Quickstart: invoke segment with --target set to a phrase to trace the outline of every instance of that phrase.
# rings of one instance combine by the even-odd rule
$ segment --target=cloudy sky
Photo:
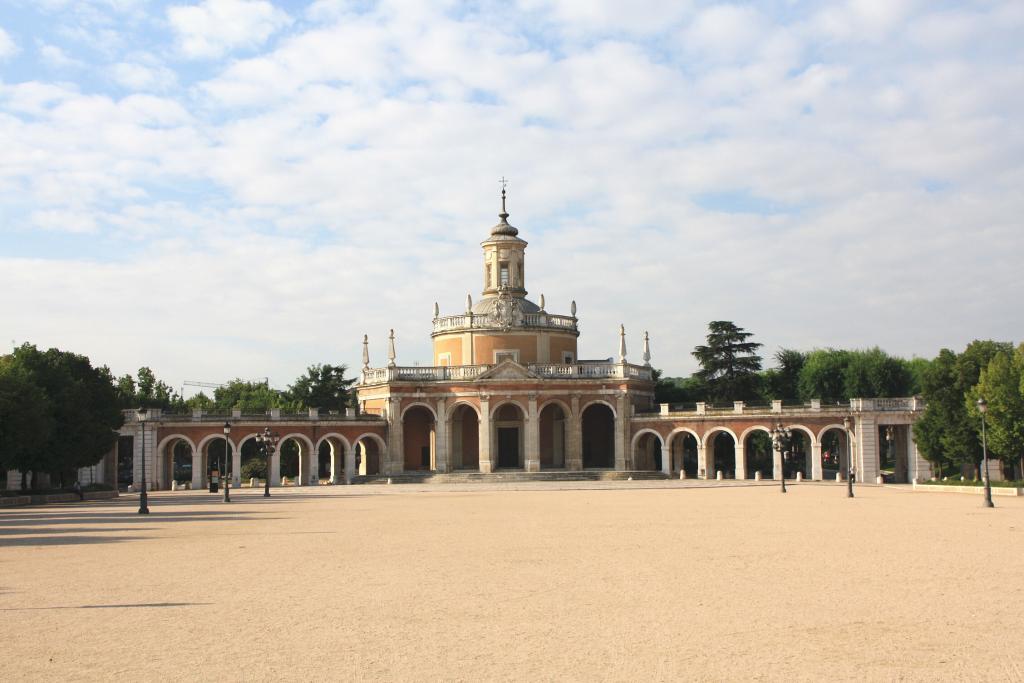
[[[976,338],[1024,339],[1024,189],[1024,4],[1020,0],[967,2],[864,0],[831,3],[790,0],[729,4],[651,0],[523,0],[508,2],[185,0],[4,0],[0,5],[0,336],[1,341],[76,349],[121,374],[146,364],[171,383],[264,377],[282,389],[311,362],[359,364],[362,334],[370,334],[372,362],[383,365],[387,329],[396,329],[399,364],[429,364],[432,303],[453,314],[481,289],[480,243],[496,220],[500,176],[508,177],[510,220],[527,240],[527,285],[534,299],[545,293],[549,311],[566,313],[578,301],[582,358],[614,355],[619,322],[626,325],[632,360],[638,360],[642,331],[650,330],[655,364],[670,374],[689,373],[709,320],[728,319],[754,332],[769,357],[780,347],[882,347],[897,354],[927,356]]]

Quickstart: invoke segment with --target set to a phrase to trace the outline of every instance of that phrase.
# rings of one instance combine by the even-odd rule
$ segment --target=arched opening
[[[221,486],[223,486],[225,476],[230,471],[231,461],[234,450],[233,445],[229,445],[226,449],[226,440],[222,437],[215,437],[208,441],[205,450],[204,461],[204,471],[206,475],[206,481],[209,481],[214,472],[217,472],[218,480]]]
[[[332,474],[332,449],[330,444],[325,441],[321,443],[317,451],[317,478],[320,483],[324,482],[333,483]]]
[[[289,438],[281,441],[278,447],[280,467],[281,484],[303,485],[300,476],[301,457],[301,447],[299,441],[293,438]]]
[[[698,461],[698,443],[696,437],[688,432],[679,432],[671,439],[672,467],[673,472],[684,472],[689,479],[697,477],[699,468]]]
[[[451,443],[452,469],[458,469],[479,470],[479,417],[476,411],[470,406],[466,404],[461,404],[456,406],[452,413],[449,431],[449,438]]]
[[[507,403],[498,408],[494,415],[494,423],[492,447],[497,455],[497,468],[502,469],[520,469],[524,467],[524,426],[525,416],[521,408],[517,404]]]
[[[428,471],[434,469],[435,455],[435,423],[433,414],[424,406],[417,405],[406,410],[402,419],[402,428],[404,463],[404,471]]]
[[[721,471],[724,478],[735,478],[735,449],[736,443],[734,437],[728,432],[721,430],[717,430],[708,436],[707,455],[710,470],[707,474],[707,478],[717,478],[717,472]]]
[[[381,464],[380,462],[381,450],[375,439],[369,438],[362,438],[356,442],[355,451],[356,467],[360,475],[368,476],[379,475],[381,472]]]
[[[171,437],[164,443],[154,459],[155,464],[154,471],[150,473],[150,486],[155,489],[171,489],[174,482],[181,485],[192,482],[192,447],[188,441],[180,437]]]
[[[134,436],[119,436],[117,443],[117,484],[119,489],[124,489],[133,484],[134,478]]]
[[[844,429],[832,427],[826,430],[819,436],[821,443],[821,466],[822,478],[826,480],[834,480],[838,474],[841,480],[845,481],[849,470],[848,461],[848,439]]]
[[[908,483],[909,470],[907,440],[907,425],[883,425],[878,427],[879,461],[879,472],[885,483]]]
[[[762,477],[768,479],[773,478],[774,460],[774,454],[772,438],[766,430],[756,429],[748,433],[744,441],[745,473],[746,479],[754,479],[758,471]]]
[[[539,431],[540,465],[541,469],[565,469],[566,437],[566,425],[567,417],[564,409],[559,404],[551,402],[543,407],[539,416]]]
[[[249,438],[241,444],[241,482],[242,486],[250,486],[252,479],[256,479],[256,486],[259,486],[267,475],[265,457],[262,449],[254,438]]]
[[[319,464],[321,480],[325,480],[332,484],[337,484],[343,481],[346,464],[346,446],[342,440],[334,436],[327,436],[321,442],[318,449]]]
[[[595,403],[586,407],[582,413],[581,420],[583,468],[615,468],[615,450],[614,446],[615,434],[615,417],[613,411],[607,405],[600,403]]]
[[[639,471],[660,471],[662,467],[662,441],[659,435],[652,432],[645,432],[636,439],[633,455],[633,469]]]
[[[810,441],[808,435],[799,429],[791,429],[791,439],[784,452],[783,463],[783,476],[787,478],[795,478],[798,472],[806,473],[810,455]]]

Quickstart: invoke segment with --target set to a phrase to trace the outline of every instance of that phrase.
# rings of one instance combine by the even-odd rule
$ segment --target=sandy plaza
[[[860,486],[851,501],[840,484],[791,483],[783,496],[774,483],[652,481],[286,488],[265,499],[260,491],[236,490],[230,506],[203,492],[153,492],[150,516],[137,516],[135,495],[112,501],[0,511],[0,638],[7,648],[6,680],[355,680],[1023,680],[1024,660],[1005,656],[1004,642],[1021,628],[1024,566],[1024,498],[1001,498],[995,511],[980,508],[980,495],[914,493],[907,487]]]

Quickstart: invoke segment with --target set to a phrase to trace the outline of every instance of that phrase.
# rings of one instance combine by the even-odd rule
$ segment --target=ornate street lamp
[[[984,473],[983,473],[985,493],[984,507],[990,508],[994,507],[992,497],[988,463],[987,449],[986,426],[985,415],[987,411],[987,403],[984,398],[979,398],[976,404],[981,415],[982,425],[983,456],[984,466]]]
[[[775,449],[779,451],[781,456],[780,469],[781,492],[786,493],[785,473],[784,469],[786,453],[785,449],[791,448],[793,435],[791,430],[778,423],[776,427],[772,432],[772,438]]]
[[[138,412],[138,419],[140,423],[141,431],[141,445],[142,463],[141,490],[140,494],[138,514],[149,514],[146,475],[145,442],[145,423],[148,417],[148,410],[142,407]]]
[[[271,461],[280,438],[276,433],[271,433],[269,427],[265,427],[263,432],[257,434],[256,439],[263,449],[265,460],[265,484],[264,497],[270,497],[270,483]]]
[[[853,471],[854,471],[852,459],[851,434],[851,427],[853,423],[852,417],[848,415],[843,417],[843,425],[846,438],[848,471],[847,474],[847,498],[854,498],[853,485]]]
[[[230,502],[229,488],[230,483],[228,473],[229,448],[230,446],[229,437],[231,430],[231,426],[229,422],[224,422],[223,431],[225,440],[223,478],[224,486],[224,495],[223,502],[228,503]]]

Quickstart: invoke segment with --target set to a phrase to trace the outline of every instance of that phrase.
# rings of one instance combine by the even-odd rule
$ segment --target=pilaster
[[[279,449],[276,449],[271,459],[269,476],[271,477],[270,482],[271,486],[280,486],[281,482],[280,465],[280,454]]]
[[[912,482],[915,478],[919,481],[925,481],[931,479],[933,473],[931,463],[922,457],[917,447],[913,432],[913,425],[907,425],[907,460],[909,464],[909,475]]]
[[[580,407],[580,399],[578,395],[573,395],[570,399],[571,414],[567,418],[567,430],[565,464],[566,469],[570,471],[579,471],[583,469],[581,446],[582,442]]]
[[[201,452],[194,451],[192,455],[192,477],[191,486],[193,490],[200,490],[203,486],[204,473],[202,465],[203,460]]]
[[[781,449],[773,445],[773,479],[778,481],[782,479],[784,475],[783,470],[783,455]]]
[[[628,437],[628,431],[626,428],[628,418],[626,396],[624,392],[620,392],[616,399],[616,412],[614,424],[615,437],[614,464],[616,470],[621,471],[628,469],[626,457],[627,449],[625,442]]]
[[[232,443],[232,452],[231,479],[233,487],[239,487],[241,482],[241,453],[240,448],[235,447]]]
[[[737,443],[735,446],[735,479],[740,480],[745,479],[747,475],[746,470],[745,449],[745,445],[741,443]]]
[[[715,477],[714,470],[714,457],[713,450],[708,448],[702,443],[698,441],[697,448],[698,474],[698,478],[703,479],[712,479]]]
[[[667,445],[663,444],[661,448],[661,472],[667,476],[671,476],[672,469],[671,468],[671,451]]]
[[[879,457],[878,426],[874,416],[863,415],[857,418],[857,428],[854,437],[856,479],[858,483],[874,483],[879,471]]]
[[[820,481],[823,477],[822,454],[821,443],[816,440],[811,446],[810,463],[810,480]]]
[[[355,444],[350,448],[346,449],[344,456],[344,470],[343,472],[344,482],[347,486],[352,483],[352,479],[355,468]]]
[[[528,403],[527,420],[525,426],[526,431],[525,450],[525,470],[528,472],[538,472],[540,468],[539,442],[540,438],[539,429],[539,416],[537,398],[537,394],[528,394]]]
[[[481,413],[479,429],[479,468],[481,473],[491,473],[494,469],[491,457],[491,425],[489,401],[489,396],[485,395],[481,395],[480,400],[480,409]]]
[[[383,474],[392,474],[401,473],[404,469],[404,433],[401,412],[400,398],[391,397],[388,403],[388,436],[386,457],[382,457],[381,470]]]
[[[445,473],[450,471],[450,465],[448,427],[446,416],[446,402],[445,398],[439,398],[436,402],[436,409],[434,455],[434,468],[436,472]]]

